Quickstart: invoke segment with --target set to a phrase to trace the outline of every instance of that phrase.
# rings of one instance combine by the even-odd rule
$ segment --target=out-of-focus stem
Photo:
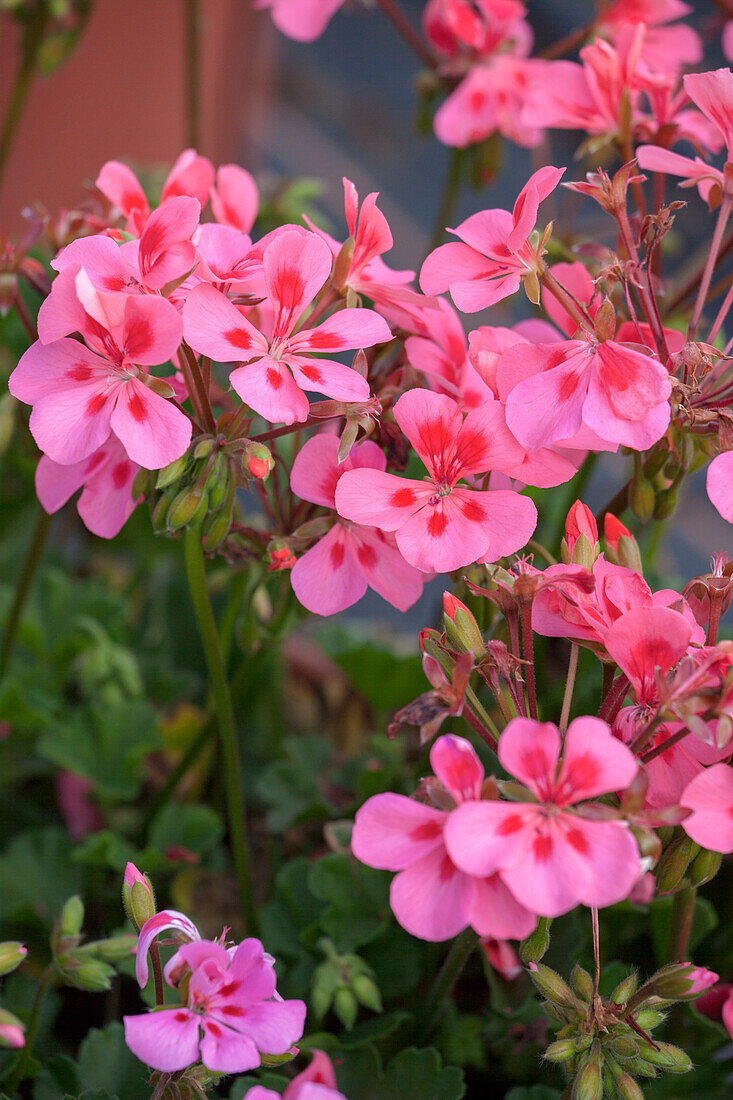
[[[377,5],[392,23],[396,30],[422,62],[426,66],[433,70],[437,68],[437,60],[431,51],[423,41],[394,0],[376,0]]]
[[[538,716],[533,647],[533,638],[531,621],[532,613],[531,601],[523,601],[521,605],[521,621],[524,656],[526,662],[526,676],[529,712],[529,717],[536,720]]]
[[[689,943],[693,923],[697,892],[696,888],[691,885],[678,891],[673,898],[672,914],[668,961],[672,962],[676,961],[683,962],[688,961]]]
[[[49,5],[45,3],[40,5],[30,22],[23,28],[22,52],[15,80],[0,131],[0,182],[2,179],[7,161],[19,123],[23,113],[36,69],[39,54],[50,16]]]
[[[25,1075],[26,1067],[31,1058],[40,1020],[41,1010],[46,993],[52,982],[56,971],[54,964],[50,964],[42,974],[36,993],[26,1031],[24,1047],[20,1050],[14,1070],[2,1090],[12,1097],[16,1092]]]
[[[23,568],[17,580],[14,598],[9,612],[2,643],[0,647],[0,681],[4,675],[14,648],[21,615],[37,569],[41,561],[52,517],[39,506],[39,515],[25,559]]]
[[[724,192],[721,203],[710,249],[701,280],[696,301],[688,327],[687,334],[688,341],[694,340],[696,331],[704,308],[707,295],[717,261],[720,248],[731,210],[731,197]]]
[[[450,995],[478,941],[478,936],[471,928],[467,928],[455,939],[442,967],[435,979],[426,1001],[420,1035],[421,1041],[427,1039],[433,1032],[438,1022],[446,1001]]]

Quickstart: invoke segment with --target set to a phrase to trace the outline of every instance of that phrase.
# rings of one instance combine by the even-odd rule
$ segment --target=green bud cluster
[[[313,977],[311,1003],[315,1013],[320,1020],[331,1008],[348,1031],[354,1026],[361,1005],[375,1012],[382,1012],[381,996],[373,971],[364,960],[355,954],[338,954],[330,939],[324,938],[319,941],[319,946],[326,956],[326,960],[316,968]]]
[[[578,964],[574,967],[568,982],[544,964],[531,964],[528,976],[545,999],[543,1006],[548,1016],[558,1024],[555,1039],[544,1052],[545,1059],[562,1067],[569,1081],[572,1100],[643,1100],[644,1093],[637,1079],[652,1079],[661,1072],[684,1073],[693,1067],[688,1055],[678,1047],[655,1040],[650,1033],[666,1018],[661,1009],[675,1000],[687,998],[693,985],[692,964],[673,964],[658,971],[640,989],[637,975],[633,972],[617,986],[607,1002],[595,994],[592,976]]]
[[[73,895],[64,905],[54,927],[50,942],[57,977],[61,984],[93,992],[101,992],[109,989],[116,972],[111,964],[129,958],[135,951],[138,936],[131,934],[124,934],[105,939],[83,943],[84,904],[79,896]]]

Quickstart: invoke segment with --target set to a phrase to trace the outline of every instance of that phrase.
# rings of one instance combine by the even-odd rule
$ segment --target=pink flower
[[[181,280],[196,264],[196,250],[191,238],[199,223],[201,207],[197,199],[182,196],[169,199],[149,216],[138,242],[128,242],[122,246],[122,250],[130,260],[137,263],[141,281],[148,290],[161,291],[168,284]]]
[[[15,1049],[19,1049],[25,1046],[25,1037],[23,1026],[19,1020],[10,1013],[0,1010],[0,1046]]]
[[[275,26],[286,36],[301,42],[311,42],[318,38],[325,30],[331,18],[342,5],[345,0],[255,0],[255,8],[269,8]]]
[[[460,478],[512,465],[521,458],[521,452],[504,425],[503,414],[497,403],[489,403],[469,414],[464,421],[456,403],[448,397],[415,388],[402,395],[393,408],[396,421],[428,469],[431,481],[407,480],[377,469],[347,471],[339,480],[336,490],[336,508],[342,517],[394,533],[398,549],[411,565],[424,572],[447,572],[480,560],[492,561],[518,550],[530,538],[536,524],[536,510],[532,501],[511,491],[488,491],[471,489],[457,484]]]
[[[90,531],[100,537],[109,539],[116,536],[143,497],[133,498],[132,484],[140,467],[129,459],[122,444],[113,436],[88,457],[70,465],[61,465],[43,454],[36,469],[35,484],[38,498],[45,511],[51,514],[60,509],[79,488],[84,487],[77,506],[80,517]]]
[[[422,23],[426,35],[435,48],[450,58],[462,53],[480,57],[491,53],[503,46],[528,52],[532,43],[532,32],[525,19],[527,6],[519,0],[428,0],[423,12]]]
[[[23,356],[8,382],[15,397],[33,406],[29,426],[39,446],[52,460],[66,466],[81,461],[96,452],[113,435],[117,437],[132,461],[148,469],[161,468],[184,454],[191,439],[191,423],[186,415],[148,386],[149,375],[143,368],[167,362],[177,351],[181,341],[183,323],[174,306],[160,296],[97,292],[84,270],[72,265],[58,276],[54,285],[60,284],[51,343],[35,342]],[[79,331],[90,347],[72,339],[54,337],[61,332]],[[42,338],[48,335],[39,321]]]
[[[342,1093],[338,1091],[334,1067],[328,1055],[318,1049],[312,1049],[313,1058],[308,1067],[290,1081],[282,1093],[283,1100],[346,1100]],[[280,1094],[258,1085],[248,1091],[247,1095],[253,1100],[280,1100]]]
[[[722,517],[729,523],[733,523],[733,450],[721,454],[714,458],[707,469],[707,490],[710,500]]]
[[[357,602],[370,587],[399,610],[406,611],[422,594],[424,576],[406,562],[388,537],[375,528],[339,521],[296,562],[290,575],[293,589],[300,603],[309,610],[322,615],[334,614]],[[334,434],[319,434],[308,440],[296,457],[291,472],[291,489],[298,497],[334,510],[336,485],[347,470],[367,468],[385,471],[386,457],[374,442],[367,441],[352,449],[348,457],[339,464],[338,458],[339,440]]]
[[[150,215],[150,208],[145,194],[135,174],[125,165],[117,161],[107,161],[96,179],[96,186],[127,219],[126,231],[139,237]],[[172,168],[164,184],[161,202],[177,196],[185,196],[197,199],[201,206],[205,204],[214,180],[214,170],[211,162],[197,154],[195,150],[189,149],[181,153]]]
[[[274,1000],[276,981],[272,960],[265,956],[262,944],[257,939],[246,939],[230,954],[220,943],[201,941],[183,946],[177,953],[191,970],[185,1005],[180,1007],[155,1011],[145,1015],[124,1017],[125,1040],[134,1054],[153,1068],[166,1072],[182,1070],[200,1060],[210,1070],[221,1073],[243,1072],[261,1065],[260,1053],[285,1054],[302,1034],[306,1008],[302,1001]]]
[[[420,276],[421,289],[427,294],[437,294],[449,289],[456,306],[463,312],[477,312],[518,291],[523,277],[534,272],[536,265],[536,254],[529,240],[535,225],[539,205],[557,186],[565,170],[549,166],[539,170],[532,175],[516,200],[512,213],[499,209],[485,210],[473,215],[452,231],[461,242],[442,245],[431,253],[424,262]]]
[[[654,703],[658,697],[655,670],[660,670],[664,674],[670,671],[688,650],[694,628],[685,616],[667,607],[641,607],[637,606],[625,612],[604,632],[604,644],[608,653],[627,676],[634,690],[639,704],[646,705]]]
[[[693,811],[682,823],[684,829],[695,842],[708,849],[724,853],[733,852],[733,767],[723,763],[717,763],[698,774],[685,789],[680,800],[682,806]]]
[[[196,351],[222,362],[246,362],[231,372],[229,381],[242,399],[264,418],[289,424],[307,419],[309,406],[304,390],[316,391],[341,401],[362,401],[369,397],[369,384],[359,373],[341,363],[313,355],[365,347],[390,340],[391,333],[385,321],[370,309],[343,309],[324,320],[315,328],[292,331],[330,274],[332,259],[329,249],[315,234],[295,229],[282,232],[269,243],[263,255],[264,280],[274,309],[274,326],[270,341],[248,320],[226,296],[212,286],[202,285],[191,290],[183,309],[185,339]]]
[[[212,212],[219,224],[237,229],[245,233],[249,233],[256,219],[259,206],[259,194],[257,186],[251,174],[236,164],[227,164],[219,167],[216,174],[216,185],[211,188],[210,195]]]
[[[627,897],[638,877],[641,866],[636,842],[625,823],[619,820],[588,820],[570,808],[575,804],[611,791],[626,790],[638,770],[633,754],[612,736],[607,724],[593,717],[582,717],[572,721],[565,736],[563,758],[560,764],[561,736],[554,725],[523,718],[513,719],[501,735],[498,752],[501,765],[524,784],[537,802],[472,801],[458,807],[445,827],[445,842],[452,860],[469,875],[499,874],[521,903],[543,916],[560,916],[580,903],[598,908],[611,905]]]
[[[434,121],[435,134],[443,144],[464,149],[470,144],[482,141],[495,131],[517,144],[526,147],[535,147],[541,142],[543,132],[540,127],[523,124],[522,113],[530,88],[535,62],[524,58],[498,53],[486,62],[474,65],[458,86],[438,109]]]
[[[703,54],[703,46],[699,35],[689,25],[677,23],[673,26],[666,25],[685,16],[693,10],[689,5],[678,0],[616,0],[602,14],[597,29],[599,33],[610,38],[618,48],[623,48],[624,42],[632,35],[639,24],[643,24],[645,31],[641,53],[642,59],[654,73],[670,71],[677,72],[683,66],[699,64]]]
[[[502,939],[521,938],[532,932],[536,922],[532,911],[517,902],[498,875],[476,876],[461,872],[448,854],[444,840],[445,829],[458,810],[439,810],[401,795],[386,793],[371,797],[357,813],[352,838],[352,850],[358,859],[370,866],[398,872],[391,885],[390,904],[399,923],[414,936],[434,942],[452,938],[469,925],[481,935]],[[453,802],[459,806],[479,805],[484,771],[469,741],[450,735],[439,737],[431,749],[430,758],[433,769]]]
[[[457,401],[463,411],[468,412],[493,399],[494,394],[478,373],[469,358],[464,330],[455,309],[444,299],[439,299],[439,310],[425,310],[426,335],[410,336],[405,342],[405,350],[409,364],[423,373],[430,388],[439,393],[443,393]]]
[[[99,807],[91,798],[94,788],[93,783],[85,777],[67,770],[59,770],[54,777],[54,790],[57,803],[71,838],[77,841],[92,833],[99,831],[104,825],[104,819]]]
[[[144,988],[148,980],[148,968],[147,957],[151,946],[159,934],[165,931],[174,931],[177,938],[187,942],[200,942],[201,937],[195,925],[185,914],[175,910],[162,910],[147,920],[140,929],[136,952],[136,977],[140,988]],[[173,964],[177,963],[177,953],[169,960],[165,972],[167,981]]]

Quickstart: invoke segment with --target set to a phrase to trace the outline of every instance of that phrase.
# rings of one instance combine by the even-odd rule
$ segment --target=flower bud
[[[27,948],[18,941],[5,941],[0,944],[0,976],[8,974],[17,968],[27,955]]]
[[[589,1056],[576,1077],[573,1086],[572,1095],[575,1100],[602,1100],[603,1092],[603,1085],[601,1073],[602,1061],[600,1044],[594,1040]]]
[[[557,973],[542,963],[535,964],[533,963],[528,970],[529,976],[538,991],[551,1002],[563,1007],[578,1008],[578,1003],[571,989]]]
[[[128,861],[124,874],[122,892],[122,900],[126,915],[138,932],[147,920],[155,915],[156,907],[153,887],[148,877],[140,872],[132,863]]]
[[[95,952],[102,961],[115,962],[123,961],[135,953],[137,942],[137,936],[132,934],[122,934],[105,940],[96,941],[94,945]]]
[[[696,887],[704,884],[711,880],[717,874],[722,862],[722,853],[702,849],[691,863],[688,874],[691,885]]]
[[[562,543],[562,559],[567,564],[575,564],[591,569],[600,552],[597,527],[594,516],[588,507],[580,501],[576,501],[568,513],[565,529],[565,538]]]
[[[96,959],[86,959],[79,965],[71,965],[67,967],[60,967],[61,975],[65,984],[73,987],[92,992],[100,992],[109,990],[115,974],[115,969],[106,963]]]
[[[619,1100],[644,1100],[644,1094],[641,1088],[635,1080],[627,1073],[622,1071],[614,1073],[614,1084]]]
[[[644,523],[651,519],[654,512],[656,495],[654,485],[644,475],[633,479],[629,487],[628,498],[628,505],[632,513],[640,522]]]
[[[519,955],[524,964],[538,963],[550,947],[550,930],[553,918],[540,917],[534,931],[519,944]]]
[[[206,482],[206,490],[208,494],[208,501],[207,508],[214,512],[222,506],[228,494],[230,481],[230,470],[228,457],[220,451],[215,457],[213,465]]]
[[[140,496],[146,494],[153,485],[153,479],[150,471],[140,467],[133,480],[131,491],[132,499],[136,499]]]
[[[15,1015],[4,1009],[0,1008],[0,1047],[4,1047],[14,1049],[22,1048],[25,1044],[24,1025]]]
[[[12,439],[15,425],[15,411],[17,403],[10,393],[6,393],[0,399],[0,455],[4,454],[8,448]]]
[[[665,1014],[655,1009],[647,1007],[643,1007],[639,1010],[634,1012],[633,1017],[635,1021],[640,1028],[648,1033],[652,1032],[654,1029],[664,1022]]]
[[[606,297],[598,308],[594,320],[594,327],[596,336],[599,341],[612,340],[615,333],[616,327],[615,311],[611,301]]]
[[[278,1055],[260,1052],[260,1057],[262,1065],[272,1067],[280,1066],[291,1062],[300,1053],[300,1049],[296,1047],[291,1047],[287,1052]]]
[[[657,971],[649,980],[647,984],[656,996],[665,1000],[692,999],[717,982],[718,976],[715,972],[694,966],[688,962],[671,963]]]
[[[678,485],[673,485],[658,492],[656,496],[653,515],[656,520],[663,520],[672,516],[676,509],[678,500]]]
[[[462,653],[471,653],[476,660],[480,661],[486,654],[486,646],[475,618],[469,609],[459,600],[449,592],[443,592],[444,623],[447,640],[450,646]]]
[[[335,260],[332,281],[333,288],[339,292],[344,289],[349,273],[354,256],[355,240],[353,236],[347,239],[342,246]]]
[[[641,1057],[647,1062],[668,1072],[677,1073],[689,1072],[692,1068],[692,1062],[688,1055],[679,1047],[666,1043],[657,1043],[656,1048],[643,1042],[640,1046]]]
[[[637,573],[643,573],[640,551],[637,542],[631,533],[621,521],[611,513],[606,513],[604,519],[604,529],[605,557],[612,563],[633,569]]]
[[[157,490],[163,490],[178,480],[185,472],[189,462],[189,454],[187,453],[170,464],[158,471],[155,486]]]
[[[217,513],[207,519],[202,540],[203,549],[209,554],[218,548],[227,536],[231,527],[232,519],[231,508],[224,507]]]
[[[637,1057],[639,1053],[639,1046],[635,1039],[629,1034],[619,1034],[612,1039],[610,1043],[610,1048],[615,1057],[625,1060]]]
[[[295,564],[297,560],[293,552],[287,544],[275,540],[268,548],[268,556],[270,560],[268,571],[277,571],[291,569]]]
[[[685,835],[674,840],[665,848],[660,859],[655,872],[658,890],[661,895],[673,892],[679,888],[687,871],[693,852],[693,841]]]
[[[544,1052],[543,1057],[547,1061],[560,1064],[571,1060],[576,1056],[575,1042],[571,1039],[561,1039],[550,1044]]]
[[[242,464],[245,475],[249,478],[262,481],[268,477],[274,466],[274,460],[270,449],[263,443],[249,441],[246,445],[242,455]]]
[[[345,1026],[347,1030],[351,1030],[355,1023],[358,1015],[358,1001],[351,989],[345,986],[341,986],[336,991],[333,1000],[333,1004],[334,1012]]]
[[[636,991],[638,984],[638,974],[635,972],[626,977],[616,986],[611,995],[611,1001],[616,1004],[623,1005],[627,1003]]]
[[[177,494],[167,512],[166,523],[169,531],[174,532],[183,527],[194,524],[205,515],[208,504],[208,499],[205,487],[198,488],[194,485],[186,487]]]
[[[69,937],[75,937],[80,934],[84,918],[84,906],[82,900],[78,895],[73,895],[63,906],[59,920],[59,929],[62,936]]]
[[[361,1004],[375,1012],[382,1012],[382,1004],[380,992],[374,980],[367,973],[362,973],[356,975],[351,982],[351,989],[357,999]]]
[[[577,963],[573,968],[570,977],[570,984],[577,995],[588,1004],[592,998],[593,990],[593,982],[590,974]]]

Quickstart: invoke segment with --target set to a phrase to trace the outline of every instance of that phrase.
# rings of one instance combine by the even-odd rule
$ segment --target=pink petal
[[[129,459],[123,447],[113,435],[102,449],[86,460],[85,485],[77,506],[80,517],[89,530],[98,537],[107,538],[115,537],[143,497],[133,498],[132,486],[139,467]],[[101,461],[92,462],[101,456]]]
[[[402,870],[434,851],[443,848],[442,834],[447,814],[401,795],[387,792],[373,796],[357,811],[351,841],[351,849],[356,858],[368,866],[393,871]]]
[[[70,392],[78,389],[85,390],[91,385],[102,385],[110,372],[106,361],[89,350],[78,341],[64,338],[45,345],[38,341],[32,344],[23,355],[9,378],[8,385],[11,394],[19,400],[32,405],[48,397],[55,390]]]
[[[273,1054],[284,1054],[302,1037],[306,1013],[306,1006],[302,1000],[274,1000],[262,1002],[248,1009],[243,1019],[232,1024],[241,1032],[251,1038],[259,1050]]]
[[[132,378],[120,387],[117,403],[111,418],[111,429],[120,440],[132,461],[147,469],[160,469],[181,457],[186,451],[191,440],[192,426],[188,417],[170,402],[153,391],[136,378]]]
[[[558,805],[565,805],[593,798],[608,792],[622,792],[630,785],[638,770],[637,761],[629,749],[613,736],[607,724],[598,718],[590,717],[579,717],[570,723],[564,740],[563,761],[555,786],[553,801]]]
[[[719,129],[723,135],[728,149],[728,160],[733,154],[733,74],[730,69],[721,69],[713,71],[685,75],[682,81],[687,94],[700,109]]]
[[[313,1048],[311,1061],[306,1069],[302,1071],[288,1084],[283,1092],[283,1100],[298,1100],[299,1090],[307,1083],[319,1084],[335,1090],[337,1086],[335,1071],[331,1060],[325,1052]]]
[[[332,263],[332,255],[326,244],[313,233],[288,230],[274,239],[265,250],[263,260],[265,282],[274,311],[273,341],[280,341],[288,337],[296,323],[306,308],[311,303],[330,275]]]
[[[370,393],[368,381],[354,369],[336,361],[326,359],[287,354],[284,359],[301,389],[324,394],[339,401],[367,401]]]
[[[324,616],[334,614],[351,606],[363,597],[367,588],[367,581],[359,565],[356,550],[350,534],[342,524],[337,524],[298,560],[291,571],[291,583],[296,596],[301,604],[309,610]]]
[[[115,380],[109,385],[94,379],[87,383],[75,385],[66,390],[61,388],[52,390],[35,404],[29,420],[30,430],[39,447],[53,460],[65,465],[78,462],[95,452],[109,437],[114,404],[120,387]]]
[[[482,507],[487,510],[487,517],[484,522],[484,528],[489,538],[488,548],[480,560],[484,563],[490,563],[519,551],[533,535],[537,524],[537,510],[532,499],[510,490],[491,490],[481,494],[483,500]],[[462,502],[470,494],[471,502],[469,506],[473,512],[475,500],[480,495],[458,487],[451,495]]]
[[[338,480],[335,496],[336,508],[341,516],[367,526],[374,526],[386,531],[395,531],[414,513],[425,505],[436,492],[433,484],[399,477],[376,469],[359,469],[345,472]]]
[[[556,188],[565,170],[546,165],[532,175],[521,191],[515,203],[512,216],[515,225],[505,241],[508,249],[515,252],[527,239],[536,222],[539,203]]]
[[[195,250],[190,239],[199,222],[201,206],[195,198],[181,196],[167,200],[150,215],[140,238],[139,259],[141,273],[147,286],[153,289],[160,289],[167,283],[185,274],[195,263]]]
[[[348,308],[333,314],[313,329],[303,329],[288,340],[288,350],[297,353],[308,352],[335,352],[348,349],[366,348],[390,340],[392,335],[389,327],[384,319],[374,311],[366,308]]]
[[[97,187],[128,219],[127,231],[139,233],[149,213],[149,206],[144,192],[136,176],[125,164],[113,160],[105,163],[95,182]]]
[[[635,607],[621,615],[604,634],[603,640],[608,653],[629,678],[640,702],[647,702],[656,698],[656,687],[654,681],[654,672],[658,667],[664,673],[668,672],[686,652],[690,642],[692,627],[683,615],[670,609],[658,607]]]
[[[470,917],[470,924],[481,937],[490,937],[502,940],[511,939],[523,939],[533,931],[537,922],[535,913],[520,903],[502,879],[501,874],[497,873],[489,877],[474,879],[475,892]]]
[[[482,254],[503,260],[507,259],[507,239],[515,226],[512,217],[508,211],[501,209],[490,209],[481,211],[471,216],[463,222],[453,231],[464,243]]]
[[[356,550],[359,567],[369,586],[398,610],[407,611],[422,595],[425,578],[423,574],[408,564],[399,552],[379,530],[355,525],[351,530],[352,540]]]
[[[275,995],[276,978],[271,957],[265,955],[262,943],[257,938],[250,937],[240,942],[233,954],[226,977],[226,986],[219,990],[219,995],[236,999],[237,1003],[244,1005],[250,1005],[262,1000],[268,1000]],[[241,988],[231,988],[237,983]]]
[[[207,1016],[203,1021],[203,1037],[201,1041],[201,1060],[208,1069],[222,1074],[242,1073],[259,1066],[261,1062],[259,1051],[251,1038],[233,1030],[220,1021]]]
[[[260,0],[259,6],[266,6],[271,8],[273,22],[282,33],[295,40],[306,42],[314,41],[324,32],[332,16],[345,0]]]
[[[531,790],[541,801],[545,800],[554,778],[560,751],[560,737],[557,727],[551,723],[541,723],[531,719],[519,717],[512,720],[501,734],[498,752],[499,759],[503,767]]]
[[[720,762],[708,768],[693,779],[686,788],[680,800],[680,805],[693,811],[692,815],[683,822],[683,828],[694,841],[704,847],[717,852],[728,853],[733,852],[733,768]]]
[[[450,813],[444,829],[444,841],[452,860],[467,874],[481,878],[493,875],[497,870],[514,864],[524,849],[526,836],[533,836],[538,809],[523,803],[512,804],[498,801],[467,801]]]
[[[551,266],[550,272],[564,288],[570,292],[581,304],[589,306],[596,297],[595,303],[589,310],[591,317],[595,316],[598,307],[597,292],[592,277],[583,263],[577,261],[570,263],[558,263]],[[541,292],[542,307],[552,322],[568,336],[572,337],[578,326],[576,321],[544,286]]]
[[[142,927],[139,933],[136,956],[136,977],[140,988],[144,988],[148,980],[148,970],[147,957],[150,946],[160,933],[171,930],[182,933],[191,941],[200,941],[201,937],[195,925],[185,914],[175,910],[162,910],[149,919]]]
[[[163,188],[161,202],[165,203],[171,197],[184,196],[196,198],[202,207],[206,204],[209,194],[214,182],[214,168],[210,161],[206,158],[197,154],[196,149],[186,149],[179,156],[170,171]]]
[[[398,549],[409,563],[423,572],[447,572],[464,567],[480,559],[487,551],[490,536],[487,529],[489,512],[488,505],[483,499],[490,495],[457,488],[447,496],[431,498],[426,505],[409,517],[395,533]]]
[[[707,469],[707,491],[711,502],[723,518],[733,524],[733,450],[721,454],[714,458]]]
[[[252,362],[233,370],[229,377],[232,386],[245,403],[267,420],[287,424],[304,421],[308,418],[309,403],[302,390],[294,380],[286,365],[265,354]]]
[[[257,185],[249,172],[235,164],[227,164],[219,167],[216,176],[216,185],[211,191],[211,208],[218,223],[249,233],[255,221],[259,205],[259,195]]]
[[[430,942],[438,942],[453,938],[468,925],[472,909],[474,882],[453,864],[445,848],[441,846],[398,874],[391,884],[390,903],[397,920],[410,934]]]
[[[458,803],[473,799],[480,799],[484,775],[484,769],[471,743],[463,738],[453,735],[445,735],[438,738],[433,745],[430,752],[430,761],[434,772]]]
[[[201,284],[191,291],[183,307],[184,334],[186,341],[194,350],[219,362],[240,362],[265,353],[268,347],[266,338],[243,315],[223,293],[212,286]]]
[[[183,322],[176,308],[166,299],[149,295],[141,296],[127,295],[124,310],[124,319],[121,342],[121,348],[129,361],[141,366],[158,365],[172,359],[179,347],[183,336]]]
[[[129,290],[131,285],[131,274],[125,262],[119,245],[110,237],[99,234],[94,236],[77,238],[59,252],[51,264],[59,273],[76,264],[80,264],[87,273],[97,289],[109,292],[117,292]]]
[[[424,294],[432,295],[442,293],[455,284],[476,281],[482,286],[484,281],[494,273],[496,265],[467,244],[452,242],[441,246],[428,255],[423,264],[420,274],[420,286]]]
[[[402,395],[394,406],[394,416],[400,428],[407,437],[432,476],[442,477],[445,453],[452,454],[463,423],[463,418],[457,403],[450,398],[424,389],[411,389]]]
[[[37,325],[39,338],[42,344],[48,344],[75,332],[83,332],[86,336],[88,317],[78,297],[76,287],[76,276],[81,269],[78,262],[65,267],[53,281],[50,295],[42,302],[38,312]]]
[[[308,440],[299,451],[292,466],[290,482],[292,491],[300,498],[331,509],[335,507],[334,497],[337,481],[346,470],[360,468],[371,468],[384,471],[387,459],[377,445],[371,441],[367,441],[353,448],[345,460],[339,464],[338,459],[339,439],[329,432],[321,432]]]
[[[351,270],[360,271],[372,260],[393,247],[393,238],[386,218],[376,204],[379,192],[371,192],[365,198],[360,208]],[[350,181],[344,180],[345,189]],[[353,227],[349,230],[353,234]]]
[[[520,443],[529,450],[535,450],[574,435],[581,427],[589,377],[590,360],[588,354],[582,351],[558,365],[521,382],[512,389],[507,398],[506,405],[507,424]],[[530,348],[526,354],[531,357],[532,352]]]
[[[35,476],[35,486],[37,495],[42,506],[47,513],[52,514],[59,510],[84,483],[89,462],[88,458],[69,465],[61,465],[42,454],[37,466]]]
[[[525,452],[507,426],[505,411],[498,401],[486,402],[468,414],[455,441],[455,458],[461,469],[461,476],[493,470],[508,470],[523,460]]]
[[[132,1052],[142,1061],[152,1068],[168,1073],[187,1068],[199,1060],[199,1026],[198,1017],[187,1009],[182,1007],[140,1015],[123,1017],[126,1043]]]

